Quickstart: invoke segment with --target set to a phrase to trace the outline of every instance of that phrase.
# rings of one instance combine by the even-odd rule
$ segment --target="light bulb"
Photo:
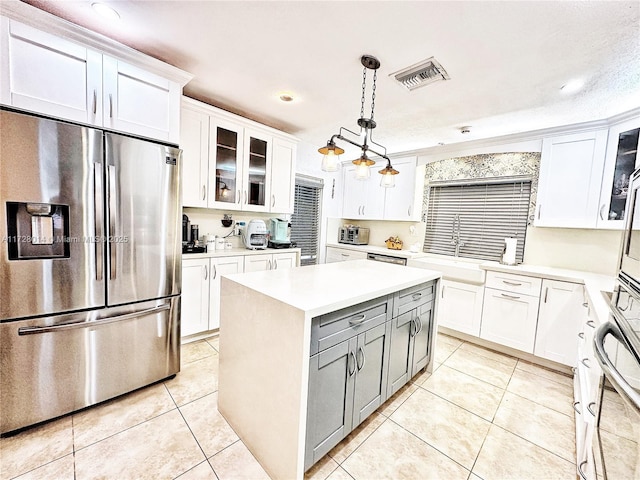
[[[323,157],[321,169],[327,172],[334,172],[338,170],[338,165],[339,155],[335,155],[334,150],[330,150]]]
[[[381,187],[390,188],[395,187],[395,176],[389,173],[385,174],[383,174],[381,180],[380,185]]]
[[[370,168],[365,161],[356,166],[356,179],[363,180],[367,180],[370,176]]]

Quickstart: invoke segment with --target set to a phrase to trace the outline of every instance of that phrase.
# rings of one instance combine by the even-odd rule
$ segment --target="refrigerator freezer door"
[[[107,191],[108,267],[107,304],[111,306],[180,294],[181,251],[180,150],[162,145],[119,135],[105,133]]]
[[[103,155],[102,132],[92,129],[0,109],[0,293],[0,320],[28,317],[105,306],[105,281],[103,273],[105,245],[100,238],[104,235],[102,192],[103,188]]]
[[[179,371],[179,322],[180,296],[171,298],[102,310],[10,322],[0,324],[0,338],[3,354],[0,358],[0,376],[2,383],[0,390],[0,433],[8,432],[89,406],[171,376]]]

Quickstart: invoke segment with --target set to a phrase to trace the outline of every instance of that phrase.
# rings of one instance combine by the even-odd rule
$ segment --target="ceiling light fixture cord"
[[[361,103],[361,107],[360,118],[364,118],[365,99],[366,89],[366,74],[367,68],[363,66],[363,75],[362,90]]]
[[[370,120],[373,121],[374,119],[374,112],[375,104],[376,90],[377,70],[374,70],[374,74],[372,88],[372,96],[371,111],[371,115]]]

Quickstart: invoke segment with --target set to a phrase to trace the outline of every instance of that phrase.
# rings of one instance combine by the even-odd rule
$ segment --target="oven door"
[[[594,346],[596,357],[602,368],[604,375],[600,388],[600,395],[596,421],[597,431],[593,444],[597,476],[608,480],[629,479],[640,479],[640,363],[630,344],[620,329],[612,320],[601,325],[595,333]]]
[[[626,210],[631,213],[626,215],[625,228],[622,247],[620,270],[621,276],[626,277],[633,281],[640,283],[640,201],[639,197],[640,183],[640,168],[633,173],[630,182]]]

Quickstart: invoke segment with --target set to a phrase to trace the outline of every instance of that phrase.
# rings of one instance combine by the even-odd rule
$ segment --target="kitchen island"
[[[326,453],[420,370],[431,371],[435,337],[435,317],[439,272],[364,260],[287,269],[231,275],[222,278],[218,409],[270,476],[276,479],[302,478],[305,471]]]

